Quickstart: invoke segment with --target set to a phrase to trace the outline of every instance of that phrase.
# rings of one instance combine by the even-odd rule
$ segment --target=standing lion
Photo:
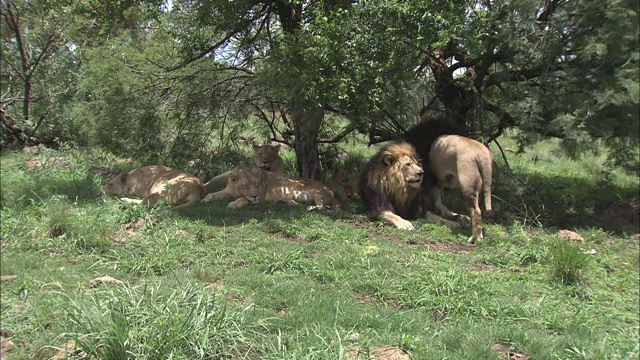
[[[467,137],[467,131],[453,123],[440,120],[433,120],[417,124],[405,134],[405,139],[415,147],[420,157],[425,160],[423,167],[425,171],[425,179],[422,186],[429,197],[423,206],[436,211],[442,216],[459,218],[471,223],[472,234],[467,241],[472,244],[483,237],[482,230],[482,217],[479,205],[480,192],[482,192],[487,217],[495,217],[496,213],[492,209],[491,196],[493,156],[489,149],[477,141]],[[459,189],[462,194],[464,202],[469,210],[470,216],[458,214],[450,210],[442,203],[441,194],[444,189]]]
[[[399,229],[414,230],[414,225],[406,218],[415,218],[425,213],[427,219],[454,227],[459,224],[441,218],[423,210],[420,199],[421,185],[424,173],[414,147],[407,142],[399,141],[385,146],[369,160],[361,174],[359,185],[360,195],[365,207],[372,218],[379,219]]]

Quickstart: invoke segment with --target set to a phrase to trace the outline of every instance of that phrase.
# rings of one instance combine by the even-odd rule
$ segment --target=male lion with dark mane
[[[227,186],[223,190],[206,195],[203,201],[207,202],[229,197],[238,198],[227,205],[231,208],[238,208],[261,201],[282,202],[292,205],[299,203],[310,203],[306,210],[316,210],[333,207],[337,205],[336,201],[331,190],[317,180],[298,178],[290,178],[285,174],[266,171],[255,165],[244,165],[237,166],[227,172]]]
[[[142,204],[148,206],[154,205],[161,200],[165,200],[173,205],[172,209],[176,210],[190,206],[201,200],[205,193],[205,188],[201,181],[193,175],[183,171],[174,169],[164,166],[151,165],[132,170],[127,173],[123,173],[110,180],[106,186],[106,191],[111,194],[134,194],[143,198],[141,199],[120,198],[121,200],[133,204]]]
[[[424,160],[425,179],[422,186],[428,195],[428,202],[424,206],[436,211],[441,215],[448,217],[455,217],[471,223],[472,235],[467,241],[471,244],[483,237],[482,228],[482,217],[479,202],[480,194],[482,190],[485,207],[485,217],[494,217],[498,215],[492,210],[491,195],[493,156],[490,150],[485,146],[477,141],[467,137],[467,132],[461,127],[453,123],[440,120],[433,120],[417,124],[405,134],[405,138],[416,148],[418,153]],[[450,210],[442,203],[441,194],[444,189],[459,189],[471,216],[461,215]]]
[[[423,210],[420,199],[421,185],[424,173],[414,147],[407,142],[399,141],[387,145],[375,154],[366,164],[361,174],[359,183],[360,195],[367,210],[372,218],[381,220],[399,229],[415,230],[414,226],[407,218],[414,218],[424,214],[428,220],[445,224],[454,227],[459,224],[441,218]]]

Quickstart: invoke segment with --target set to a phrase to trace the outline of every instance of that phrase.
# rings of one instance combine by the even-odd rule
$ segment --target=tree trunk
[[[472,99],[473,93],[468,89],[461,88],[455,81],[452,72],[446,62],[447,56],[444,50],[434,50],[433,55],[430,60],[430,67],[436,81],[436,93],[447,111],[449,117],[455,122],[466,127],[467,114],[472,107]]]
[[[320,162],[317,141],[320,128],[324,118],[324,114],[325,104],[306,101],[298,98],[292,99],[293,119],[295,135],[295,149],[299,176],[312,179],[323,180],[323,174]]]

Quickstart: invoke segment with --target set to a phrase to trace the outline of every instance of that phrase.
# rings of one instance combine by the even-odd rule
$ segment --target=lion
[[[285,165],[283,159],[279,155],[280,145],[273,145],[269,144],[261,145],[254,143],[252,143],[252,147],[255,160],[255,164],[259,167],[267,171],[282,173],[286,174]]]
[[[478,141],[458,135],[443,135],[436,139],[431,148],[429,158],[429,166],[437,180],[437,184],[431,187],[428,191],[429,198],[435,208],[442,215],[448,217],[457,217],[471,222],[472,234],[467,243],[473,244],[479,239],[483,239],[482,224],[482,213],[479,205],[480,193],[482,191],[485,208],[485,216],[494,217],[495,213],[492,209],[491,191],[492,183],[492,172],[493,156],[490,150]],[[465,204],[469,210],[470,216],[458,214],[450,210],[442,203],[441,195],[442,189],[460,189]]]
[[[106,191],[111,194],[134,194],[143,198],[142,200],[137,199],[121,198],[122,200],[132,204],[142,204],[146,206],[151,206],[163,199],[173,205],[172,210],[178,210],[193,205],[202,199],[205,194],[205,188],[202,182],[198,178],[193,175],[183,171],[174,169],[164,166],[151,165],[132,170],[127,173],[123,173],[110,180],[106,185]]]
[[[356,188],[350,180],[345,170],[341,168],[333,170],[331,177],[327,181],[327,185],[333,192],[336,198],[341,201],[344,201],[351,197],[356,195]]]
[[[497,217],[496,212],[492,210],[491,196],[493,155],[487,147],[477,141],[465,136],[467,132],[458,125],[438,120],[418,124],[407,132],[405,137],[414,146],[421,157],[428,160],[424,165],[425,175],[423,186],[427,196],[423,206],[428,207],[446,217],[454,217],[471,223],[472,235],[467,240],[471,245],[483,237],[482,228],[482,217],[479,205],[480,191],[484,194],[485,217]],[[441,194],[444,189],[460,189],[464,202],[470,211],[470,216],[458,214],[450,210],[442,203]]]
[[[428,220],[445,224],[454,227],[459,224],[439,217],[432,213],[423,211],[421,197],[421,184],[424,173],[414,147],[409,143],[402,141],[395,141],[382,148],[366,164],[361,174],[359,183],[360,195],[365,206],[371,217],[381,220],[399,229],[415,230],[414,226],[407,218],[413,218],[424,215]]]
[[[236,166],[228,172],[227,185],[223,190],[206,195],[203,201],[208,202],[224,198],[238,198],[228,204],[228,208],[240,208],[249,204],[262,201],[275,202],[283,202],[290,205],[294,205],[298,203],[309,203],[307,210],[318,210],[338,206],[332,191],[323,184],[316,180],[299,178],[291,178],[284,174],[265,170],[255,165],[244,165]]]

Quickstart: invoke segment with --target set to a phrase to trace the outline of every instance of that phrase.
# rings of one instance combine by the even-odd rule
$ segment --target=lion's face
[[[383,160],[386,165],[390,167],[395,167],[397,171],[401,174],[407,186],[413,188],[420,188],[424,172],[417,159],[414,157],[407,154],[398,154],[390,153],[383,156]]]
[[[121,194],[125,192],[126,184],[126,179],[127,173],[123,173],[110,180],[106,185],[106,192],[110,194]]]
[[[253,144],[253,151],[255,160],[255,164],[264,170],[271,171],[274,164],[278,155],[280,149],[280,145],[271,145],[267,144],[265,145],[261,145]]]
[[[230,174],[230,179],[238,193],[247,199],[250,203],[254,203],[258,202],[260,198],[263,198],[266,190],[266,176],[261,168],[254,166],[244,166],[235,173]]]
[[[337,182],[342,184],[346,184],[350,181],[347,175],[345,170],[341,168],[337,168],[333,173],[333,177],[332,175],[333,180]]]
[[[407,183],[411,187],[416,188],[420,187],[424,172],[422,168],[419,164],[415,159],[408,156],[404,156],[399,159],[400,166],[401,171]]]

